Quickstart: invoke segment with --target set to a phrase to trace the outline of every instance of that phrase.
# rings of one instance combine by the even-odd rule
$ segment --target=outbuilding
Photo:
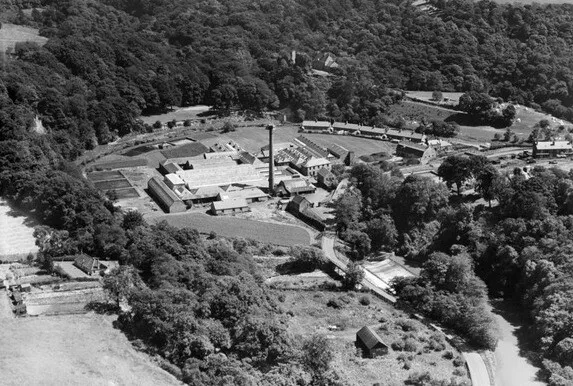
[[[211,204],[211,210],[212,214],[217,215],[231,214],[245,212],[249,210],[248,202],[243,198],[233,198],[235,199],[230,199],[222,201],[216,201]]]
[[[148,188],[151,195],[157,200],[161,207],[169,213],[174,213],[183,212],[187,209],[185,204],[180,197],[175,194],[166,184],[157,177],[152,177],[148,183]]]
[[[318,173],[316,178],[318,183],[320,184],[327,189],[331,189],[337,186],[337,178],[330,170],[326,168],[322,168]]]
[[[373,330],[369,326],[365,326],[357,332],[356,336],[356,340],[355,344],[357,348],[361,349],[364,357],[375,358],[388,354],[389,349],[388,345],[384,343],[379,335]]]

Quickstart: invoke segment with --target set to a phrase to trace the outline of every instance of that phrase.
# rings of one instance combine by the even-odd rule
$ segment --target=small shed
[[[249,207],[247,201],[243,198],[233,198],[235,199],[230,199],[222,201],[216,201],[211,204],[211,210],[212,214],[216,215],[225,214],[230,214],[244,212],[248,211]]]
[[[31,284],[27,283],[21,285],[21,292],[31,292]]]
[[[90,256],[84,255],[80,255],[75,258],[74,263],[75,266],[84,272],[88,275],[92,275],[99,270],[99,259]]]
[[[357,332],[356,337],[356,347],[361,349],[364,357],[373,358],[379,357],[387,354],[389,350],[388,345],[384,343],[379,335],[368,326],[365,326]]]

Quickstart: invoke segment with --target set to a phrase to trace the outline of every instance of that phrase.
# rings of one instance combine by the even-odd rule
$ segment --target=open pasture
[[[94,185],[97,189],[105,191],[131,187],[131,185],[128,180],[122,177],[122,179],[110,180],[94,182]]]
[[[146,219],[154,224],[164,220],[173,226],[181,228],[187,227],[196,229],[201,233],[207,234],[213,232],[225,237],[236,237],[249,238],[261,242],[284,246],[303,245],[310,245],[310,233],[305,229],[300,227],[245,219],[230,217],[216,217],[198,213],[182,213],[180,214],[169,214],[146,217]]]
[[[2,27],[0,29],[0,50],[5,53],[7,49],[13,49],[17,43],[31,41],[29,42],[34,42],[40,45],[44,45],[48,39],[39,35],[39,29],[7,23],[2,23]]]
[[[3,385],[117,385],[178,385],[182,383],[153,363],[149,356],[135,350],[124,334],[112,325],[117,316],[104,316],[91,313],[87,314],[44,317],[5,319],[0,334],[0,340],[4,349],[0,355],[0,372]]]

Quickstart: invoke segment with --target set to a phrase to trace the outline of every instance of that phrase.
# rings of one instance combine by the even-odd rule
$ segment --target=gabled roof
[[[300,204],[299,205],[305,202],[306,201],[310,203],[305,197],[298,195],[297,195],[293,197],[291,201],[296,204]]]
[[[319,170],[318,175],[323,177],[324,178],[328,178],[335,177],[333,173],[328,169],[327,168],[323,168]]]
[[[535,147],[539,150],[545,150],[558,149],[567,150],[572,149],[572,146],[570,142],[566,141],[538,141],[540,142],[536,142]]]
[[[280,182],[284,187],[286,191],[290,193],[294,193],[312,191],[317,189],[305,179],[297,178],[298,179],[284,180]]]
[[[170,207],[173,203],[181,200],[162,180],[154,176],[148,182],[148,187],[157,197],[157,198],[161,200],[164,205]]]
[[[324,165],[329,165],[330,163],[330,161],[325,158],[310,158],[312,159],[308,159],[303,165],[305,167],[312,167]]]
[[[387,346],[382,340],[380,336],[368,326],[365,326],[357,332],[357,339],[360,339],[368,349],[373,349],[376,345],[381,344]]]
[[[171,173],[164,176],[165,181],[169,181],[171,184],[176,185],[183,185],[184,183],[184,182],[179,176],[179,175],[172,173]]]
[[[79,255],[75,258],[74,263],[74,265],[81,269],[83,271],[89,274],[91,274],[93,270],[96,259],[90,256],[84,255]]]
[[[213,208],[216,210],[222,210],[248,207],[248,205],[247,201],[243,198],[233,198],[235,199],[231,199],[220,201],[216,201],[212,203]]]
[[[421,152],[425,152],[425,151],[430,148],[421,144],[405,141],[404,142],[400,142],[397,146],[397,150],[400,149],[412,149]]]
[[[328,129],[331,125],[329,121],[313,121],[309,120],[307,121],[303,121],[302,123],[302,127],[317,127],[321,128]]]

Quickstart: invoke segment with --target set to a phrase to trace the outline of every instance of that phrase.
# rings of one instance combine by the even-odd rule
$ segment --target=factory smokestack
[[[274,193],[274,164],[273,133],[275,126],[271,124],[267,126],[267,130],[269,131],[269,192],[272,196]]]

